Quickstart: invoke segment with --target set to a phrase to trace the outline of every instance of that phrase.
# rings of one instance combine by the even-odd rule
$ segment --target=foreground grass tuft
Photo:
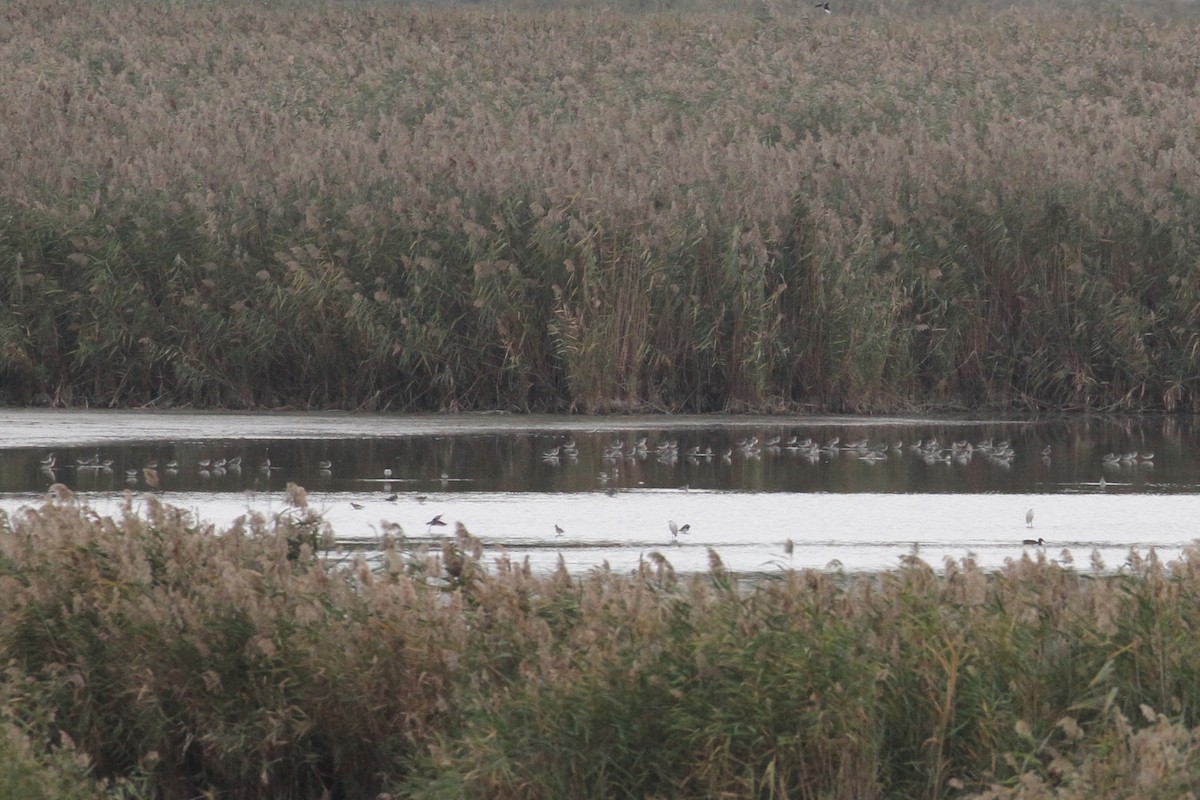
[[[680,576],[656,553],[633,573],[539,574],[503,559],[486,563],[480,543],[462,527],[436,551],[385,542],[377,558],[341,557],[329,548],[331,533],[294,486],[289,508],[270,518],[252,514],[219,531],[152,497],[131,498],[119,518],[102,518],[71,496],[0,518],[0,755],[0,776],[24,796],[187,798],[209,793],[235,798],[448,798],[667,797],[944,798],[1127,797],[1177,797],[1200,782],[1197,752],[1200,550],[1168,565],[1136,554],[1116,573],[1082,571],[1027,557],[988,573],[967,559],[934,569],[914,557],[887,573],[865,575],[789,570],[743,584],[713,555],[708,573]]]

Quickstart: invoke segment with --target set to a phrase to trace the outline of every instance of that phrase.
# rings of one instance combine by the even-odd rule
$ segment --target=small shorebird
[[[1038,539],[1024,539],[1022,542],[1023,545],[1028,546],[1044,546],[1044,539],[1039,537]]]
[[[1032,508],[1029,508],[1026,513],[1025,518],[1026,523],[1027,527],[1032,528],[1033,526],[1034,512]]]
[[[361,510],[365,507],[363,505],[352,501],[350,504],[353,509],[357,510]]]
[[[427,522],[427,532],[431,530],[435,526],[439,527],[446,526],[447,523],[442,520],[442,514],[438,514]]]
[[[555,523],[554,528],[556,536],[562,536],[566,531],[559,525]]]

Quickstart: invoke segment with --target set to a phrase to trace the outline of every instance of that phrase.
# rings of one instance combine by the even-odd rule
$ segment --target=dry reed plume
[[[30,2],[8,5],[0,30],[4,198],[0,198],[0,261],[6,302],[0,310],[0,373],[6,398],[23,402],[378,408],[659,409],[690,410],[791,407],[872,410],[922,405],[1195,410],[1200,409],[1200,265],[1196,106],[1197,28],[1185,9],[1163,2],[1138,4],[1137,13],[1089,4],[1012,9],[981,2],[952,12],[934,3],[813,16],[775,6],[722,13],[407,8],[392,6]]]
[[[712,552],[708,573],[680,577],[659,553],[628,576],[599,568],[584,576],[534,575],[522,564],[484,561],[479,543],[461,526],[438,552],[411,551],[393,541],[373,562],[329,551],[329,532],[295,486],[290,508],[270,518],[250,516],[218,531],[152,498],[132,498],[118,519],[101,518],[76,498],[58,498],[0,519],[0,774],[26,798],[89,797],[375,798],[746,797],[861,798],[1034,798],[1181,797],[1200,781],[1197,739],[1200,550],[1169,566],[1137,553],[1117,571],[1080,570],[1026,557],[990,574],[966,559],[935,570],[913,557],[891,572],[872,575],[787,571],[742,585]]]

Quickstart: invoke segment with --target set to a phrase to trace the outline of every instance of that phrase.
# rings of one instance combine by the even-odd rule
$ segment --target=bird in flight
[[[831,13],[830,2],[825,2],[816,4],[815,8],[821,9],[827,14]]]
[[[434,526],[440,527],[445,526],[447,523],[442,520],[442,514],[438,514],[427,522],[427,530],[431,530]]]

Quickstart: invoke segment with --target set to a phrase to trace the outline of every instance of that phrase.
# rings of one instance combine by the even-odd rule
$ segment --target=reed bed
[[[532,574],[523,564],[482,560],[480,543],[461,527],[436,551],[409,548],[400,529],[387,530],[377,560],[340,556],[329,547],[330,532],[297,487],[290,487],[290,507],[270,517],[250,515],[219,531],[152,497],[133,497],[118,518],[101,517],[64,490],[43,505],[0,518],[0,778],[25,797],[415,798],[661,797],[666,798],[1176,798],[1195,795],[1199,780],[1200,550],[1168,565],[1138,553],[1117,569],[1025,558],[988,573],[968,560],[931,567],[914,556],[887,573],[867,575],[787,570],[746,582],[728,573],[714,552],[706,574],[678,575],[658,552],[630,575],[599,567],[584,576]]]
[[[910,2],[827,15],[770,0],[712,10],[394,6],[31,0],[7,5],[0,28],[3,193],[0,208],[0,385],[8,402],[382,409],[709,410],[800,408],[861,411],[960,406],[1200,410],[1200,219],[1196,68],[1200,38],[1190,4],[1020,6]]]

